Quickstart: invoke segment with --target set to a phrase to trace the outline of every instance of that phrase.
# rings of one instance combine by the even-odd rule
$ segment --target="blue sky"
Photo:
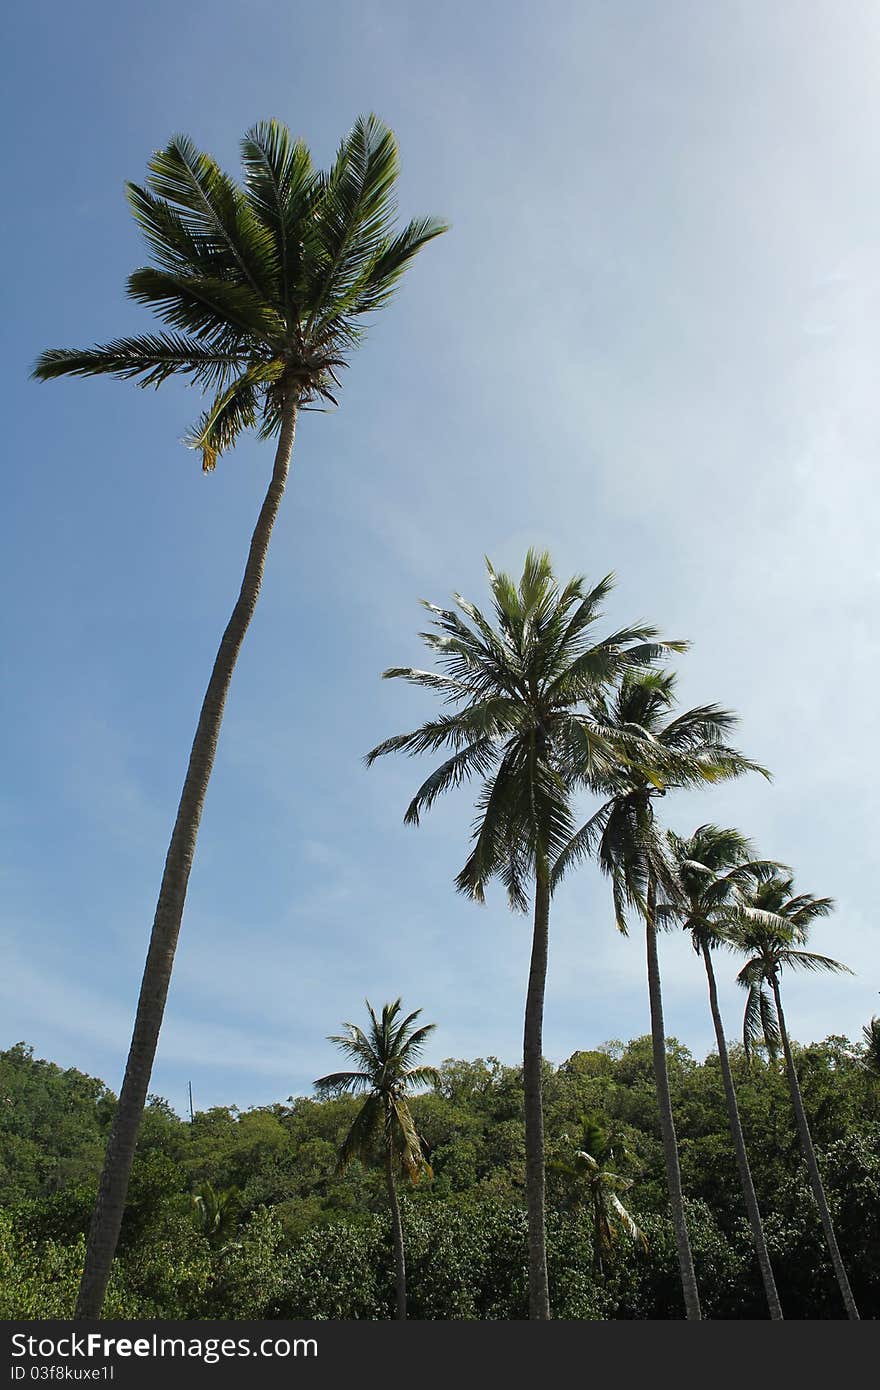
[[[7,272],[3,369],[8,467],[2,542],[6,597],[0,714],[7,737],[0,791],[0,1046],[26,1038],[40,1054],[119,1084],[161,869],[203,687],[233,599],[271,459],[266,447],[248,439],[207,479],[179,441],[198,411],[197,395],[173,384],[156,394],[111,381],[32,384],[26,371],[43,347],[83,345],[147,327],[150,316],[123,297],[124,276],[145,258],[121,191],[172,133],[183,130],[235,171],[240,134],[268,115],[285,120],[325,164],[357,114],[375,108],[400,138],[402,213],[446,215],[454,230],[427,249],[351,364],[338,413],[305,418],[256,616],[237,668],[206,808],[152,1089],[182,1109],[190,1078],[198,1104],[260,1104],[301,1092],[335,1063],[326,1033],[397,994],[438,1024],[433,1057],[519,1054],[530,923],[509,913],[499,890],[482,910],[453,894],[472,815],[467,793],[456,794],[414,831],[401,818],[424,769],[408,761],[361,765],[368,747],[432,713],[429,696],[377,679],[383,667],[420,660],[418,597],[485,596],[482,555],[515,569],[529,544],[549,547],[560,575],[618,573],[608,622],[647,619],[694,644],[679,664],[684,701],[718,700],[741,713],[740,745],[776,776],[667,803],[669,822],[683,831],[706,819],[737,825],[797,870],[799,886],[839,901],[813,945],[851,964],[855,977],[787,982],[789,1025],[803,1039],[858,1032],[878,1006],[876,726],[880,405],[880,12],[830,3],[569,3],[323,4],[62,5],[53,0],[8,15],[6,104]],[[649,1029],[641,938],[614,933],[605,884],[589,869],[561,889],[554,910],[544,1041],[550,1059]],[[702,1057],[712,1044],[703,977],[685,941],[662,941],[667,1027]],[[722,961],[722,1003],[734,1034],[742,1002]]]

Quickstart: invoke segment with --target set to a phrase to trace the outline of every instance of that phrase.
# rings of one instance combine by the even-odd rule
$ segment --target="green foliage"
[[[246,1112],[220,1108],[197,1115],[191,1126],[154,1100],[132,1174],[131,1201],[108,1295],[107,1316],[177,1318],[388,1318],[394,1307],[393,1267],[383,1174],[358,1162],[339,1175],[335,1158],[360,1102],[346,1098],[303,1098]],[[666,1197],[649,1038],[576,1053],[558,1068],[544,1066],[548,1158],[548,1258],[554,1313],[563,1318],[667,1318],[680,1316],[680,1289]],[[412,1115],[434,1171],[401,1205],[408,1256],[411,1318],[522,1318],[528,1308],[521,1071],[491,1058],[443,1063],[433,1088],[411,1098]],[[112,1100],[100,1082],[35,1060],[20,1046],[0,1055],[0,1075],[14,1104],[0,1108],[0,1165],[24,1157],[0,1204],[0,1318],[71,1316],[100,1157]],[[741,1205],[717,1056],[700,1063],[672,1039],[667,1054],[695,1264],[707,1317],[764,1317],[767,1311]],[[841,1246],[864,1317],[880,1316],[880,1088],[846,1038],[793,1048]],[[784,1074],[779,1064],[733,1047],[731,1057],[744,1128],[786,1318],[838,1318],[840,1306],[817,1214],[802,1172]],[[601,1278],[596,1275],[592,1225],[574,1205],[551,1161],[569,1156],[584,1113],[620,1146],[612,1171],[632,1182],[622,1199],[649,1242],[647,1251],[622,1242]],[[203,1186],[238,1189],[239,1212],[233,1228],[208,1239],[193,1221],[192,1194]],[[70,1103],[82,1126],[64,1132],[71,1181],[54,1183],[53,1129],[61,1132]],[[47,1156],[17,1147],[30,1115],[40,1116]]]
[[[870,1023],[864,1026],[862,1031],[864,1047],[864,1065],[876,1078],[880,1079],[880,1018],[872,1017]]]

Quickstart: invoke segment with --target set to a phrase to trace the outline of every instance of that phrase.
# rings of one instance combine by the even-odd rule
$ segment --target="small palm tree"
[[[194,1222],[198,1230],[214,1245],[222,1244],[238,1222],[241,1207],[240,1194],[237,1188],[215,1189],[211,1182],[205,1181],[191,1198]]]
[[[603,732],[591,708],[602,688],[627,671],[649,665],[682,643],[659,642],[656,629],[639,624],[598,639],[594,630],[613,580],[609,575],[591,590],[580,576],[559,587],[548,554],[528,551],[519,584],[487,563],[495,623],[458,594],[454,597],[460,613],[426,603],[435,631],[420,634],[441,667],[440,672],[396,667],[383,673],[432,690],[452,709],[414,731],[387,739],[367,755],[368,764],[387,753],[423,754],[449,749],[452,753],[423,783],[407,809],[404,821],[415,825],[442,793],[471,779],[482,780],[470,854],[455,883],[460,891],[481,903],[491,879],[502,880],[512,909],[527,912],[533,886],[534,926],[525,1013],[523,1055],[529,1255],[530,1317],[550,1318],[545,1232],[544,1139],[541,1072],[543,1014],[552,890],[561,875],[556,861],[575,829],[571,797],[603,769],[607,776],[624,750],[639,742],[625,730]]]
[[[605,1130],[594,1117],[581,1116],[581,1132],[576,1149],[569,1160],[555,1160],[549,1167],[567,1183],[569,1205],[576,1211],[585,1209],[589,1212],[592,1225],[594,1269],[601,1278],[614,1260],[618,1243],[622,1239],[647,1251],[647,1239],[618,1195],[631,1189],[633,1182],[614,1170],[629,1158],[624,1147],[612,1132]]]
[[[358,120],[328,173],[314,169],[308,149],[275,120],[256,125],[241,142],[245,184],[241,188],[184,135],[153,156],[146,187],[128,184],[128,199],[156,264],[136,270],[128,280],[129,296],[152,309],[172,330],[121,339],[86,350],[55,349],[44,352],[34,368],[34,377],[111,375],[156,388],[171,376],[183,377],[214,397],[188,437],[207,471],[252,426],[264,440],[278,437],[273,471],[251,541],[239,596],[222,638],[200,714],[163,874],[124,1080],[108,1144],[75,1317],[99,1317],[119,1234],[131,1167],[165,1005],[199,825],[234,667],[259,596],[270,538],[287,481],[298,413],[333,398],[339,372],[364,332],[364,318],[386,304],[411,258],[445,227],[433,218],[414,221],[398,234],[394,228],[398,152],[394,135],[374,115]]]
[[[880,1018],[872,1017],[871,1022],[863,1027],[862,1032],[865,1046],[864,1067],[876,1077],[880,1079]]]
[[[703,705],[672,718],[676,678],[672,672],[641,672],[625,673],[612,696],[595,705],[595,716],[609,737],[615,734],[633,740],[631,757],[605,769],[596,766],[591,785],[607,799],[575,835],[557,860],[556,873],[560,877],[574,863],[595,853],[601,870],[611,878],[614,909],[618,930],[628,932],[627,911],[637,909],[645,923],[653,1059],[670,1204],[687,1319],[702,1317],[684,1208],[678,1152],[668,1078],[660,971],[657,946],[658,890],[675,891],[674,877],[654,810],[654,799],[675,788],[695,787],[761,769],[723,741],[737,717],[715,705]]]
[[[367,1000],[370,1025],[368,1034],[352,1023],[345,1023],[346,1033],[328,1038],[360,1066],[360,1070],[331,1073],[314,1082],[319,1092],[326,1095],[352,1094],[366,1097],[341,1147],[336,1170],[341,1174],[356,1159],[369,1163],[377,1147],[382,1149],[392,1224],[396,1277],[396,1317],[406,1318],[406,1274],[404,1240],[397,1191],[397,1178],[402,1175],[414,1184],[430,1172],[407,1100],[410,1091],[439,1083],[439,1074],[434,1068],[416,1063],[435,1024],[412,1027],[422,1010],[416,1010],[399,1022],[401,999],[385,1005],[379,1020]]]
[[[744,1200],[771,1318],[780,1321],[783,1316],[749,1164],[717,994],[712,952],[722,941],[739,901],[739,892],[772,875],[780,866],[773,861],[758,860],[749,841],[737,831],[704,823],[685,839],[669,830],[666,840],[677,889],[666,909],[690,934],[692,945],[705,964],[710,1004],[731,1131]]]
[[[774,1056],[781,1041],[788,1082],[802,1150],[841,1295],[849,1318],[858,1321],[859,1314],[840,1253],[804,1106],[781,1001],[780,972],[785,968],[814,972],[849,973],[848,967],[828,957],[803,950],[812,922],[831,913],[834,905],[832,898],[793,893],[793,878],[777,874],[754,887],[727,936],[731,946],[749,957],[736,979],[747,992],[743,1034],[747,1055],[761,1039]]]

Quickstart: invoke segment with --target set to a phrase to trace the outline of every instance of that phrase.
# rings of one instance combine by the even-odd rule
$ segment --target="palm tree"
[[[528,551],[519,585],[487,563],[495,624],[459,594],[454,597],[460,613],[426,603],[434,631],[421,634],[441,668],[440,672],[395,667],[383,673],[432,690],[452,709],[412,732],[387,739],[367,755],[368,764],[388,753],[422,754],[448,748],[452,753],[423,783],[407,809],[404,821],[415,825],[443,792],[475,777],[482,780],[470,854],[455,883],[461,892],[482,903],[490,879],[502,880],[512,909],[527,912],[533,887],[534,925],[524,1024],[523,1061],[529,1249],[530,1317],[550,1317],[546,1259],[544,1149],[541,1066],[543,1011],[548,952],[550,909],[557,857],[568,843],[575,825],[570,797],[600,769],[609,775],[623,748],[639,742],[620,730],[606,738],[590,707],[602,687],[631,669],[647,666],[683,643],[661,643],[654,627],[631,626],[597,640],[593,632],[614,577],[608,576],[591,590],[580,576],[559,587],[548,554]]]
[[[601,870],[610,877],[617,927],[626,934],[628,909],[636,909],[645,921],[653,1060],[670,1204],[687,1319],[698,1320],[702,1315],[683,1203],[679,1159],[668,1078],[660,973],[657,947],[658,889],[674,892],[674,879],[654,811],[654,798],[671,789],[698,786],[761,769],[722,740],[737,718],[713,704],[698,707],[669,719],[675,697],[675,677],[672,672],[626,672],[612,697],[596,705],[594,714],[606,731],[640,741],[644,753],[607,769],[596,768],[591,785],[607,798],[596,813],[583,825],[560,856],[555,873],[560,876],[575,862],[595,853]]]
[[[277,441],[272,477],[251,540],[240,592],[219,647],[199,718],[162,879],[125,1076],[107,1149],[76,1311],[76,1317],[99,1317],[122,1218],[132,1160],[163,1015],[200,819],[233,670],[259,594],[270,537],[286,484],[298,412],[330,400],[341,368],[364,331],[364,317],[386,304],[411,257],[445,227],[431,218],[413,222],[395,235],[394,223],[398,152],[394,135],[374,115],[357,121],[328,173],[313,169],[308,149],[275,120],[255,126],[242,141],[244,184],[239,186],[185,136],[177,136],[151,159],[146,187],[128,184],[128,200],[155,262],[129,276],[128,295],[153,309],[172,331],[119,339],[91,349],[45,351],[35,366],[34,377],[110,375],[157,387],[172,375],[181,376],[214,395],[188,439],[209,472],[247,427]]]
[[[874,1016],[868,1024],[863,1026],[862,1032],[865,1046],[864,1067],[876,1077],[880,1078],[880,1018]]]
[[[629,1190],[633,1182],[612,1169],[628,1158],[626,1150],[613,1133],[605,1130],[597,1120],[586,1115],[581,1117],[581,1133],[577,1148],[570,1160],[556,1160],[549,1166],[566,1181],[569,1191],[569,1202],[574,1210],[588,1209],[592,1225],[594,1269],[601,1278],[614,1259],[617,1243],[622,1238],[632,1245],[647,1249],[647,1239],[618,1195]]]
[[[396,1184],[398,1176],[404,1175],[415,1185],[429,1170],[407,1101],[407,1094],[420,1087],[439,1084],[439,1073],[429,1066],[415,1065],[435,1024],[412,1028],[421,1010],[417,1010],[398,1022],[402,1000],[384,1005],[380,1021],[366,1000],[371,1025],[368,1034],[352,1023],[345,1023],[346,1033],[328,1038],[360,1066],[360,1070],[331,1073],[314,1082],[317,1089],[325,1095],[354,1094],[367,1096],[341,1146],[336,1171],[341,1174],[356,1159],[368,1162],[381,1138],[392,1226],[396,1276],[396,1318],[406,1319],[406,1275],[404,1241]]]
[[[194,1224],[213,1246],[221,1244],[238,1223],[241,1206],[240,1192],[236,1187],[217,1189],[209,1181],[205,1181],[192,1196],[191,1201]]]
[[[749,957],[736,979],[748,992],[744,1017],[743,1038],[748,1055],[758,1040],[763,1040],[773,1056],[781,1041],[790,1092],[803,1154],[839,1288],[849,1319],[860,1319],[840,1252],[808,1124],[782,1006],[779,972],[785,967],[813,972],[850,973],[847,967],[827,957],[799,949],[805,945],[812,922],[831,913],[834,903],[830,897],[817,898],[811,894],[793,894],[793,878],[778,874],[754,887],[729,934],[730,944]],[[773,1001],[768,996],[764,985],[769,986]]]
[[[677,889],[668,908],[690,934],[692,945],[705,964],[710,1002],[730,1128],[744,1199],[771,1319],[781,1320],[783,1315],[767,1246],[744,1139],[718,998],[711,950],[724,940],[725,929],[736,909],[739,891],[773,874],[780,866],[773,861],[757,860],[751,843],[737,831],[706,824],[700,826],[686,839],[667,831],[667,844]]]

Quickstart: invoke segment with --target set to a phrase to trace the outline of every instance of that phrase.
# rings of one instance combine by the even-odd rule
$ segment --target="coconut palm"
[[[712,952],[724,939],[724,932],[736,910],[739,892],[772,875],[780,866],[773,861],[758,860],[749,841],[736,830],[704,823],[686,838],[667,831],[667,845],[677,890],[666,908],[690,934],[692,945],[704,963],[729,1122],[744,1199],[771,1319],[781,1320],[783,1316],[749,1164],[717,994]]]
[[[412,1090],[439,1083],[439,1073],[431,1067],[416,1063],[435,1024],[412,1027],[422,1010],[417,1010],[400,1021],[401,999],[384,1006],[380,1020],[366,1000],[370,1021],[368,1034],[352,1023],[345,1023],[346,1033],[329,1037],[361,1069],[328,1074],[314,1083],[323,1095],[365,1095],[365,1099],[342,1144],[336,1169],[341,1175],[356,1158],[367,1164],[379,1147],[382,1151],[392,1223],[396,1279],[396,1318],[406,1318],[406,1274],[404,1240],[397,1191],[397,1179],[403,1175],[414,1184],[430,1172],[406,1097]]]
[[[99,1316],[125,1204],[129,1175],[164,1009],[200,820],[233,669],[259,595],[270,537],[287,480],[298,412],[333,400],[339,373],[364,331],[365,317],[386,304],[410,259],[445,227],[434,219],[415,220],[398,233],[394,228],[398,152],[394,135],[374,115],[358,120],[327,173],[313,169],[308,149],[275,120],[256,125],[241,142],[245,182],[240,187],[184,135],[153,156],[145,186],[128,185],[128,200],[155,262],[129,277],[128,295],[153,310],[170,330],[121,339],[90,349],[45,351],[34,368],[35,377],[110,375],[157,387],[172,376],[183,377],[213,397],[187,439],[209,472],[247,428],[277,442],[272,477],[252,536],[240,592],[219,648],[201,710],[163,874],[124,1081],[108,1145],[75,1316]]]
[[[863,1026],[862,1032],[865,1046],[864,1061],[864,1067],[876,1077],[880,1078],[880,1018],[874,1016],[868,1025]]]
[[[191,1197],[192,1210],[194,1223],[199,1231],[204,1234],[212,1245],[221,1245],[238,1223],[241,1207],[240,1191],[235,1187],[216,1189],[209,1181],[205,1181]]]
[[[500,878],[512,909],[526,912],[533,896],[534,925],[525,1012],[523,1055],[529,1255],[530,1317],[550,1317],[545,1241],[544,1150],[541,1067],[543,1010],[548,951],[550,907],[557,857],[571,838],[575,823],[570,798],[596,772],[610,773],[622,750],[638,741],[622,730],[606,738],[590,707],[602,687],[629,670],[647,666],[681,643],[661,643],[654,628],[638,624],[598,639],[595,630],[603,602],[613,585],[612,575],[590,590],[581,576],[559,587],[548,555],[529,550],[519,584],[487,563],[494,622],[461,596],[454,596],[459,612],[426,604],[434,631],[421,634],[441,669],[392,668],[383,674],[430,689],[452,708],[413,732],[392,737],[370,751],[367,763],[393,751],[414,755],[448,749],[452,753],[423,783],[407,809],[404,821],[415,825],[443,792],[473,778],[481,781],[470,856],[456,879],[458,890],[482,903],[489,880]]]
[[[685,1216],[677,1144],[668,1078],[661,984],[657,945],[658,917],[658,890],[675,891],[674,877],[654,810],[654,799],[674,788],[694,787],[754,771],[765,771],[723,741],[737,718],[713,704],[697,707],[673,718],[676,677],[672,672],[626,672],[613,694],[595,705],[594,713],[609,737],[614,732],[635,741],[631,756],[606,769],[597,766],[590,782],[606,798],[597,812],[579,829],[557,860],[556,873],[560,877],[575,862],[595,854],[602,872],[610,877],[617,929],[628,932],[627,911],[636,909],[645,922],[653,1060],[670,1204],[687,1319],[699,1319],[702,1314]]]
[[[749,957],[736,978],[747,994],[743,1031],[744,1044],[749,1055],[758,1041],[763,1041],[774,1056],[780,1042],[801,1146],[836,1277],[849,1319],[858,1320],[859,1314],[840,1253],[806,1115],[782,1005],[779,973],[785,968],[812,972],[849,973],[848,967],[828,957],[803,950],[812,922],[831,913],[834,905],[832,898],[793,893],[793,878],[778,874],[753,887],[727,937],[733,947]]]
[[[619,1198],[633,1186],[633,1181],[613,1170],[625,1163],[629,1157],[623,1145],[612,1131],[606,1130],[593,1116],[581,1116],[581,1134],[571,1159],[555,1161],[548,1166],[566,1182],[569,1205],[576,1211],[585,1209],[589,1212],[592,1230],[594,1269],[601,1278],[615,1258],[617,1245],[621,1240],[647,1250],[647,1238]]]

